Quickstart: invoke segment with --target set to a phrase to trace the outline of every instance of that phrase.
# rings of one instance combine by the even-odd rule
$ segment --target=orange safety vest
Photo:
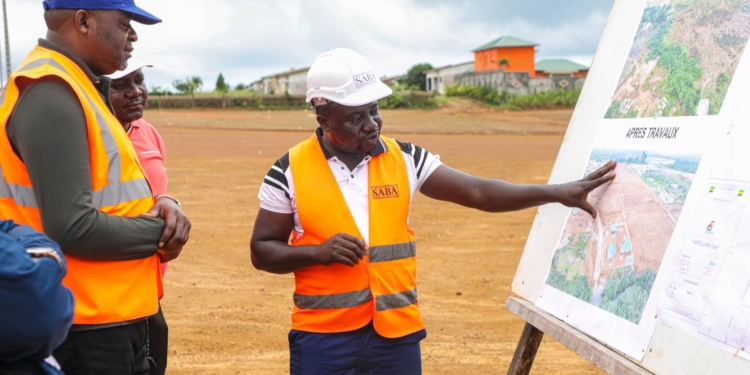
[[[28,225],[43,233],[39,210],[26,166],[16,155],[7,136],[6,126],[19,97],[19,90],[15,80],[21,77],[37,80],[54,77],[64,80],[76,94],[80,102],[86,119],[92,180],[92,203],[98,210],[107,214],[126,217],[134,217],[149,211],[154,203],[151,190],[133,147],[120,123],[110,111],[91,81],[78,65],[62,54],[37,46],[12,75],[0,99],[0,164],[3,173],[0,179],[0,218],[13,220],[20,224]],[[101,324],[121,322],[149,316],[157,312],[159,299],[163,292],[158,255],[143,259],[127,261],[92,261],[66,256],[68,271],[62,283],[73,292],[76,301],[73,324]]]
[[[383,337],[396,338],[424,329],[418,309],[416,283],[416,249],[413,232],[407,226],[411,198],[407,168],[399,147],[395,140],[381,137],[387,146],[387,151],[369,160],[368,193],[370,224],[369,254],[354,267],[336,263],[330,266],[316,265],[295,271],[296,287],[294,297],[295,306],[292,315],[293,329],[321,333],[345,332],[360,328],[372,321],[376,331]],[[293,178],[298,213],[303,231],[302,236],[294,235],[292,246],[317,245],[341,232],[363,239],[324,155],[316,135],[290,149],[290,166]]]

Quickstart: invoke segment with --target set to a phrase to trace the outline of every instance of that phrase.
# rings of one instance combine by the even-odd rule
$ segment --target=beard
[[[375,146],[369,147],[371,146],[365,146],[365,142],[364,139],[360,139],[362,140],[358,140],[356,144],[331,144],[335,151],[346,153],[367,153],[371,151]],[[365,138],[374,134],[377,134],[379,140],[379,131],[375,131],[377,132],[372,132],[368,134],[364,137]]]

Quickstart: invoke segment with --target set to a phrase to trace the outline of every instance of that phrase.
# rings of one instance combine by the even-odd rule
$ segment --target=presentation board
[[[560,183],[580,178],[612,159],[618,162],[615,181],[591,193],[588,200],[599,210],[596,220],[581,210],[554,205],[540,207],[513,283],[513,291],[546,311],[658,373],[687,373],[703,367],[709,374],[722,367],[725,373],[750,373],[750,355],[750,304],[750,204],[746,204],[750,190],[750,55],[746,52],[750,34],[750,0],[618,0],[615,4],[561,148],[549,182]],[[695,350],[713,354],[709,361]]]

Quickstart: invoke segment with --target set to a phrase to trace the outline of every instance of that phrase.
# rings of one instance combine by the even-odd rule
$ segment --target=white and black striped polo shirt
[[[374,150],[351,172],[344,163],[328,153],[322,148],[332,172],[337,181],[342,193],[356,223],[366,242],[369,242],[369,212],[368,189],[368,161],[388,150],[386,144],[381,140]],[[296,200],[289,161],[289,154],[287,153],[276,161],[266,176],[258,194],[261,208],[272,212],[284,214],[294,214],[295,229],[299,235],[303,233],[296,207]],[[412,199],[414,194],[434,171],[442,164],[438,156],[432,154],[418,146],[407,143],[398,142],[407,165],[410,192]]]

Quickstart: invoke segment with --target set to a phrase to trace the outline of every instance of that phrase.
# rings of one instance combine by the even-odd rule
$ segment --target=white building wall
[[[426,89],[428,91],[434,91],[442,95],[446,93],[445,86],[455,83],[455,76],[461,74],[473,71],[474,61],[460,64],[433,69],[426,72],[426,78],[427,82]]]
[[[307,74],[310,68],[307,68],[273,75],[262,78],[263,84],[262,94],[271,95],[269,94],[279,95],[283,95],[287,92],[293,96],[301,96],[305,95],[307,86],[306,82]]]
[[[288,75],[288,87],[287,89],[290,95],[295,96],[302,96],[306,95],[307,87],[307,76],[308,70],[301,71]]]
[[[248,89],[256,91],[259,93],[264,93],[264,87],[263,80],[261,80],[251,83]]]
[[[263,80],[263,88],[261,93],[267,95],[271,94],[275,90],[274,83],[274,78],[272,77],[264,77]]]

